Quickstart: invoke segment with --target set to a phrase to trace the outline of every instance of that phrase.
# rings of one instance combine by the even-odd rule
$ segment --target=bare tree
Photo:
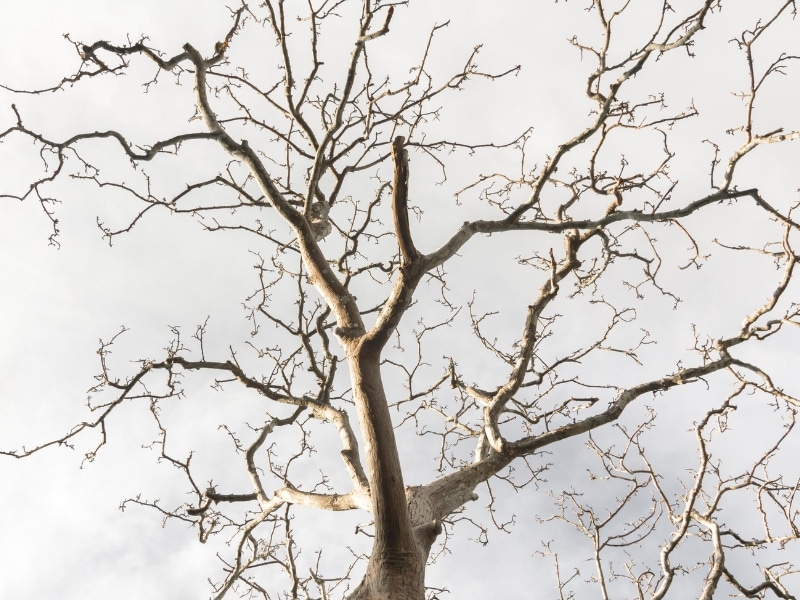
[[[204,323],[187,338],[178,327],[167,350],[138,360],[134,369],[112,362],[111,351],[123,331],[100,344],[100,372],[90,398],[91,417],[56,439],[2,454],[20,458],[97,431],[100,438],[88,461],[110,440],[106,430],[124,403],[142,404],[158,427],[157,452],[185,476],[191,499],[173,506],[139,497],[128,500],[195,526],[201,542],[219,534],[235,541],[212,596],[326,598],[346,594],[353,599],[422,599],[431,550],[453,549],[453,537],[470,526],[487,533],[476,512],[464,512],[485,486],[489,520],[504,530],[510,489],[553,496],[555,511],[540,517],[543,533],[559,523],[587,538],[590,573],[553,539],[531,549],[554,566],[556,594],[567,599],[591,583],[604,597],[713,597],[718,590],[749,598],[796,597],[799,473],[791,450],[799,400],[772,359],[773,351],[796,353],[790,325],[800,325],[794,273],[799,229],[792,190],[748,167],[764,146],[792,148],[800,129],[780,96],[797,97],[797,80],[791,77],[795,1],[763,2],[742,16],[721,0],[673,3],[591,2],[558,10],[594,20],[595,30],[568,40],[586,69],[583,109],[571,116],[569,134],[547,148],[537,137],[536,96],[550,93],[550,81],[511,100],[530,107],[530,121],[507,140],[475,139],[480,116],[449,130],[438,123],[458,93],[488,81],[500,87],[548,56],[522,56],[523,67],[481,68],[476,47],[446,76],[436,57],[454,58],[436,43],[448,23],[436,24],[420,47],[408,47],[414,25],[407,2],[309,0],[307,4],[268,0],[234,8],[223,38],[213,47],[153,48],[145,37],[135,41],[74,41],[78,68],[51,87],[14,93],[47,95],[150,69],[144,93],[175,83],[195,90],[187,120],[155,140],[121,129],[78,131],[60,138],[38,129],[15,104],[13,123],[0,134],[5,144],[34,143],[43,169],[23,190],[1,196],[38,204],[52,224],[51,243],[58,244],[57,183],[68,176],[113,194],[136,212],[122,223],[98,217],[98,225],[110,243],[159,210],[196,219],[207,231],[250,236],[256,261],[257,284],[245,303],[251,339],[210,340]],[[164,408],[185,395],[185,381],[210,372],[220,394],[247,392],[268,417],[247,431],[228,430],[232,453],[225,469],[248,474],[250,489],[227,489],[197,477],[203,446],[185,456],[172,450]],[[694,104],[675,110],[659,89],[718,51],[716,43],[737,52],[738,60],[723,66],[746,76],[737,123],[721,131],[698,128],[704,118]],[[369,513],[372,522],[357,529],[371,540],[371,551],[337,574],[324,571],[318,554],[295,543],[297,507]],[[576,445],[584,443],[587,476],[566,486],[549,485],[545,473],[567,467],[549,453]],[[680,307],[712,299],[714,289],[739,323],[705,327]],[[695,335],[688,353],[661,338],[677,328]],[[199,172],[175,183],[173,166],[183,159]],[[508,291],[508,306],[494,306],[494,287]],[[694,453],[691,474],[672,467]],[[284,572],[287,585],[278,591],[272,571]],[[499,97],[486,111],[500,111],[507,99]],[[331,447],[316,455],[320,438]]]

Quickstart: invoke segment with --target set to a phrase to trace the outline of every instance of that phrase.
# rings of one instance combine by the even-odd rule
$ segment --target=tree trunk
[[[363,337],[350,343],[349,361],[355,401],[365,444],[366,461],[375,527],[375,540],[364,579],[351,596],[351,600],[422,600],[424,596],[424,573],[430,547],[440,530],[439,524],[431,519],[430,511],[409,510],[409,501],[416,507],[412,494],[407,497],[392,423],[380,370],[380,347]]]
[[[349,598],[349,600],[423,600],[425,587],[424,582],[425,566],[428,556],[412,551],[404,554],[395,552],[390,552],[380,546],[376,540],[364,579]]]

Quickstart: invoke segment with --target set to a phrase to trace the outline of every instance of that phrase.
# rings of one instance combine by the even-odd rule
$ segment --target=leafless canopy
[[[767,145],[794,148],[798,81],[791,104],[770,91],[798,58],[780,45],[800,38],[794,23],[795,1],[759,2],[728,44],[739,60],[725,66],[745,76],[737,124],[696,137],[703,107],[673,107],[658,87],[714,50],[704,40],[729,21],[727,2],[583,2],[595,30],[568,40],[588,74],[566,136],[549,146],[536,137],[547,118],[536,111],[536,96],[548,93],[548,82],[533,76],[538,89],[507,98],[515,82],[548,57],[520,56],[523,67],[480,68],[477,46],[447,75],[440,57],[454,55],[436,43],[453,25],[438,23],[410,46],[412,4],[371,0],[267,1],[233,8],[225,36],[213,47],[152,48],[147,40],[74,42],[79,67],[52,87],[18,94],[60,93],[149,68],[146,94],[176,82],[195,91],[186,122],[147,142],[124,130],[78,131],[59,139],[36,127],[15,104],[12,123],[0,136],[5,144],[35,144],[43,169],[25,189],[1,196],[37,203],[52,223],[51,243],[58,244],[58,181],[70,177],[114,194],[135,211],[129,220],[97,219],[110,243],[153,213],[168,212],[196,219],[207,231],[249,236],[256,261],[255,289],[244,303],[253,330],[248,340],[221,339],[210,320],[188,337],[177,327],[168,349],[131,365],[110,360],[121,332],[101,344],[101,370],[91,391],[91,417],[54,441],[2,453],[17,458],[97,432],[100,440],[87,459],[107,444],[118,407],[131,402],[149,410],[161,435],[153,448],[184,475],[191,495],[170,505],[137,497],[129,500],[195,526],[202,543],[220,536],[233,541],[212,596],[285,597],[424,598],[426,563],[471,527],[485,540],[488,530],[474,506],[482,487],[493,525],[506,529],[511,489],[552,497],[552,514],[539,514],[542,541],[527,550],[552,567],[555,595],[565,599],[591,585],[604,597],[711,597],[718,591],[750,598],[794,598],[798,589],[797,461],[790,453],[799,401],[774,358],[777,348],[797,347],[796,250],[800,226],[795,191],[757,176],[748,165]],[[248,475],[250,487],[228,489],[222,472],[206,479],[202,441],[188,454],[172,449],[165,412],[202,373],[211,374],[218,394],[246,394],[265,420],[238,432],[225,424],[231,453],[224,469]],[[296,543],[296,507],[370,513],[358,530],[371,548],[344,566]],[[478,140],[479,114],[449,129],[438,122],[462,95],[487,83],[502,91],[486,111],[530,105],[528,120],[506,140]],[[585,460],[579,476],[557,476],[571,461],[553,453],[562,446]],[[722,327],[695,324],[693,315],[735,311]],[[173,165],[199,159],[186,179],[174,182]],[[683,312],[711,302],[714,291],[725,305],[704,312]],[[669,341],[677,331],[694,337],[691,350]],[[569,556],[555,538],[577,531]],[[98,148],[121,164],[101,170]]]

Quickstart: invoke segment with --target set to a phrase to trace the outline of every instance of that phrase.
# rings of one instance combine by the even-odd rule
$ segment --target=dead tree
[[[236,530],[236,541],[213,593],[274,597],[261,572],[285,571],[288,596],[423,599],[430,552],[477,520],[463,512],[486,485],[490,518],[503,529],[497,510],[512,499],[497,485],[552,495],[556,509],[541,525],[566,524],[590,541],[591,583],[607,597],[663,598],[699,581],[697,596],[710,599],[721,588],[740,596],[793,598],[800,586],[792,554],[797,552],[797,469],[785,454],[795,440],[796,395],[755,349],[780,341],[792,351],[791,325],[800,325],[794,280],[798,231],[793,193],[742,173],[766,145],[790,148],[800,129],[783,123],[770,88],[798,57],[779,45],[797,38],[794,1],[758,3],[759,15],[740,28],[733,42],[742,60],[729,66],[747,75],[739,122],[720,137],[692,138],[703,117],[694,104],[676,111],[658,87],[660,65],[690,71],[693,56],[711,52],[703,37],[736,20],[723,0],[653,4],[646,15],[631,3],[585,2],[597,28],[570,41],[588,71],[583,90],[586,111],[570,116],[571,132],[547,148],[537,141],[535,95],[549,93],[546,82],[513,100],[530,106],[530,121],[508,140],[476,140],[469,122],[442,136],[435,122],[472,82],[504,86],[546,57],[522,57],[523,65],[483,70],[475,47],[448,77],[435,64],[445,23],[435,24],[421,48],[409,47],[403,36],[414,30],[405,1],[309,1],[307,5],[271,0],[233,9],[225,35],[214,45],[156,49],[147,42],[74,41],[79,67],[52,87],[17,94],[61,92],[152,66],[145,92],[176,82],[194,91],[189,120],[158,139],[145,141],[124,127],[55,137],[29,121],[21,105],[12,105],[13,121],[0,135],[3,144],[34,144],[44,168],[23,191],[2,196],[38,204],[52,224],[51,243],[58,244],[59,230],[57,184],[67,176],[124,196],[137,212],[123,224],[97,219],[109,243],[158,211],[195,218],[205,230],[252,237],[258,286],[245,303],[251,339],[210,341],[202,324],[188,341],[177,327],[171,347],[124,373],[109,353],[121,333],[101,344],[98,383],[92,388],[91,417],[57,439],[2,454],[19,458],[97,431],[101,436],[89,459],[114,437],[107,434],[121,404],[143,402],[159,429],[158,456],[184,473],[193,499],[173,506],[140,498],[130,500],[196,526],[201,541]],[[251,489],[223,489],[194,476],[202,449],[184,456],[171,452],[162,408],[185,395],[184,382],[199,373],[213,373],[219,394],[246,391],[268,416],[250,431],[231,431],[231,467],[248,473]],[[671,311],[690,291],[699,269],[720,275],[730,297],[754,284],[735,272],[740,254],[774,265],[757,302],[737,315],[739,325],[716,333],[696,324],[691,352],[653,346]],[[361,575],[323,573],[317,565],[301,567],[290,524],[296,506],[370,513],[372,545]],[[691,478],[666,468],[662,445],[680,437],[664,422],[684,389],[695,398],[682,426],[698,456]],[[711,448],[736,431],[737,407],[779,421],[742,464]],[[562,465],[549,454],[572,440],[586,444],[589,478],[569,488],[547,488],[545,473]],[[560,555],[557,541],[542,542],[540,556],[555,561],[554,584],[563,598],[583,589],[585,566]],[[314,463],[314,439],[321,427],[335,430],[343,478],[299,466]],[[202,176],[175,185],[157,165],[200,155]],[[722,518],[731,497],[752,509],[761,531]],[[416,464],[414,445],[435,437],[440,448],[435,470]],[[481,298],[494,285],[507,290],[517,308],[504,313]],[[753,227],[742,237],[728,237],[728,221],[745,218]],[[119,172],[95,167],[107,154],[120,158]],[[690,322],[676,319],[667,328],[690,331]],[[611,500],[585,492],[604,485]],[[406,485],[410,468],[424,484]],[[486,111],[503,111],[504,97]]]

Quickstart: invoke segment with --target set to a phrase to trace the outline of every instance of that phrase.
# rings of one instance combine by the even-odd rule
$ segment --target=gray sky
[[[0,287],[4,308],[0,315],[0,448],[5,450],[50,439],[85,417],[85,397],[97,371],[97,345],[125,326],[131,329],[112,357],[121,370],[129,360],[156,355],[170,340],[169,324],[190,332],[210,314],[210,333],[222,347],[246,339],[249,328],[240,304],[255,284],[250,240],[204,233],[189,219],[156,214],[109,248],[95,225],[95,215],[120,222],[129,212],[95,189],[66,182],[59,211],[61,250],[47,247],[48,222],[37,205],[0,200]],[[20,462],[0,457],[0,471],[5,491],[1,513],[0,596],[11,598],[200,598],[209,595],[208,579],[220,581],[220,564],[214,553],[227,551],[224,538],[202,546],[187,526],[170,522],[162,530],[157,513],[136,507],[118,511],[121,500],[138,495],[179,504],[185,486],[168,465],[156,465],[154,453],[141,447],[157,435],[144,407],[128,406],[110,423],[110,442],[94,462],[79,469],[82,453],[96,441],[92,434],[78,440],[75,452],[55,448]],[[498,70],[521,62],[522,74],[491,86],[479,81],[446,99],[441,121],[431,124],[431,132],[467,130],[469,140],[506,140],[527,126],[535,126],[531,163],[541,162],[554,144],[574,134],[586,122],[588,105],[583,96],[584,78],[592,65],[565,41],[592,24],[580,3],[500,1],[488,12],[484,3],[443,1],[428,5],[412,0],[412,10],[397,12],[397,55],[416,48],[431,22],[452,21],[433,48],[434,66],[444,74],[478,43],[484,43],[480,66]],[[208,50],[230,27],[223,2],[40,0],[6,6],[0,29],[3,56],[0,83],[17,88],[51,86],[78,64],[64,33],[74,40],[123,42],[126,34],[147,34],[150,44],[172,55],[186,42]],[[743,64],[728,39],[750,19],[742,2],[733,3],[696,42],[697,59],[667,58],[633,84],[666,92],[675,108],[694,101],[702,116],[675,132],[675,174],[683,182],[677,193],[691,199],[708,191],[709,137],[729,151],[738,141],[723,132],[741,121],[742,102],[731,94],[744,86]],[[543,490],[518,494],[503,490],[500,518],[517,519],[511,534],[490,530],[488,547],[468,541],[478,533],[465,524],[456,528],[457,544],[430,571],[429,584],[449,587],[452,597],[478,597],[490,590],[511,597],[540,597],[529,591],[545,577],[552,586],[552,562],[536,556],[541,539],[559,538],[567,563],[581,567],[586,546],[572,545],[573,531],[537,523],[536,517],[554,512]],[[19,105],[26,123],[60,136],[121,125],[143,143],[192,114],[190,86],[175,87],[167,77],[162,90],[143,97],[137,83],[110,78],[84,82],[67,92],[34,97],[0,93],[0,130],[12,125],[11,101]],[[694,322],[709,336],[735,330],[744,315],[764,301],[777,272],[760,261],[727,256],[696,271],[677,271],[674,280],[686,302],[673,312],[670,302],[651,293],[637,309],[670,365],[686,357]],[[477,301],[484,310],[503,310],[493,326],[498,336],[516,337],[520,312],[534,287],[513,270],[487,287],[501,255],[510,266],[524,241],[476,240],[450,268],[453,294],[466,299],[474,287],[482,288]],[[222,465],[210,450],[225,445],[225,434],[215,429],[222,416],[241,424],[259,412],[236,392],[224,402],[207,389],[210,378],[200,376],[186,386],[195,394],[176,409],[177,445],[204,451],[209,474]],[[743,171],[742,186],[757,184],[781,205],[790,205],[800,184],[800,144],[767,149]],[[454,212],[448,196],[458,181],[434,187],[434,171],[412,156],[412,188],[429,202],[418,232],[425,252],[443,240],[442,224],[474,217]],[[659,455],[692,464],[695,450],[689,432],[702,389],[691,388],[659,406],[667,447],[672,439],[685,440]],[[582,485],[591,462],[582,438],[554,448],[548,480],[555,489]],[[0,144],[0,191],[19,191],[38,163],[29,145]],[[766,129],[774,121],[798,130],[796,69],[759,105]],[[299,535],[330,543],[330,553],[365,515],[310,516],[294,523]],[[757,350],[794,389],[798,340],[795,332]],[[719,225],[729,240],[758,239],[772,225],[751,220],[753,213],[745,210]],[[424,483],[433,467],[425,453],[406,445],[403,461],[415,464],[406,481]],[[560,327],[566,343],[592,325],[575,306],[575,317]],[[662,234],[677,263],[686,253],[686,239],[665,229]],[[773,414],[755,411],[749,422],[766,436],[778,425]],[[467,515],[489,522],[483,510],[488,498],[485,487]],[[460,367],[474,366],[479,381],[483,357],[465,355]],[[634,38],[645,22],[632,19],[620,42]],[[179,165],[175,185],[203,165]],[[473,176],[492,166],[463,160]],[[624,149],[633,161],[649,157],[638,148]],[[698,218],[728,219],[719,211]],[[728,388],[712,391],[716,403]]]

